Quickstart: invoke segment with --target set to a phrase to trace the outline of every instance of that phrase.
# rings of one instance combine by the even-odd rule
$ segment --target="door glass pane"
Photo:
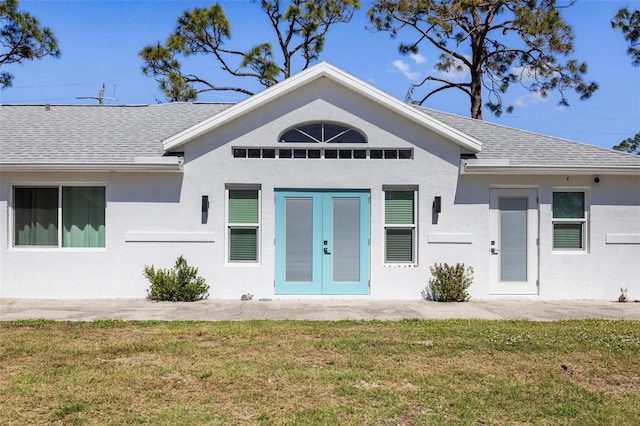
[[[333,282],[360,282],[360,200],[357,198],[334,198],[332,211],[333,231],[333,245],[332,249],[333,273]]]
[[[313,252],[313,219],[312,215],[313,201],[311,198],[287,198],[285,201],[285,281],[290,282],[312,282]]]
[[[527,282],[527,198],[499,198],[500,222],[500,281],[507,282]]]
[[[58,187],[53,188],[15,188],[14,195],[15,221],[15,245],[58,246]]]

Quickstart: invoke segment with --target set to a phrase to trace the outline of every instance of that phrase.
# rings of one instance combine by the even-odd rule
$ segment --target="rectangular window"
[[[77,247],[83,248],[98,247],[105,247],[105,213],[106,207],[105,188],[100,186],[65,186],[61,187],[14,187],[14,246]]]
[[[562,192],[553,192],[552,217],[553,215],[553,249],[562,250],[586,250],[586,213],[585,192],[576,192],[564,191]]]
[[[227,215],[228,239],[228,258],[230,262],[258,262],[260,204],[259,189],[227,189],[228,208]]]
[[[414,263],[416,259],[416,190],[410,190],[386,189],[385,192],[385,212],[384,216],[385,226],[385,263]]]

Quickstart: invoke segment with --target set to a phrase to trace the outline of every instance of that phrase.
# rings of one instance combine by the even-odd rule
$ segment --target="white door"
[[[538,294],[538,204],[536,189],[492,189],[490,195],[490,241],[489,252],[491,278],[490,293],[497,295],[533,295]]]

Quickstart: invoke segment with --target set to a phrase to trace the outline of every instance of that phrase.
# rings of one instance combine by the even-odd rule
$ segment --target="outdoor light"
[[[209,205],[209,198],[207,195],[203,195],[202,198],[202,205],[201,209],[202,213],[208,213]]]
[[[435,213],[441,213],[441,196],[435,196],[433,203],[433,209]]]
[[[600,179],[597,175],[594,179],[595,184],[596,183],[599,183],[600,181]]]

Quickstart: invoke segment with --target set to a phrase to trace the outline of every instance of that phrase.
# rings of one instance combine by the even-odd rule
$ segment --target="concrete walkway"
[[[275,320],[375,320],[424,319],[523,319],[535,321],[547,321],[591,318],[640,320],[640,303],[619,303],[611,301],[552,301],[478,300],[462,303],[442,303],[419,300],[401,301],[325,300],[302,300],[238,301],[208,300],[188,303],[154,302],[142,299],[56,300],[30,299],[0,299],[0,321],[39,319],[86,321],[102,319],[143,320],[203,320],[208,321],[264,319]]]

